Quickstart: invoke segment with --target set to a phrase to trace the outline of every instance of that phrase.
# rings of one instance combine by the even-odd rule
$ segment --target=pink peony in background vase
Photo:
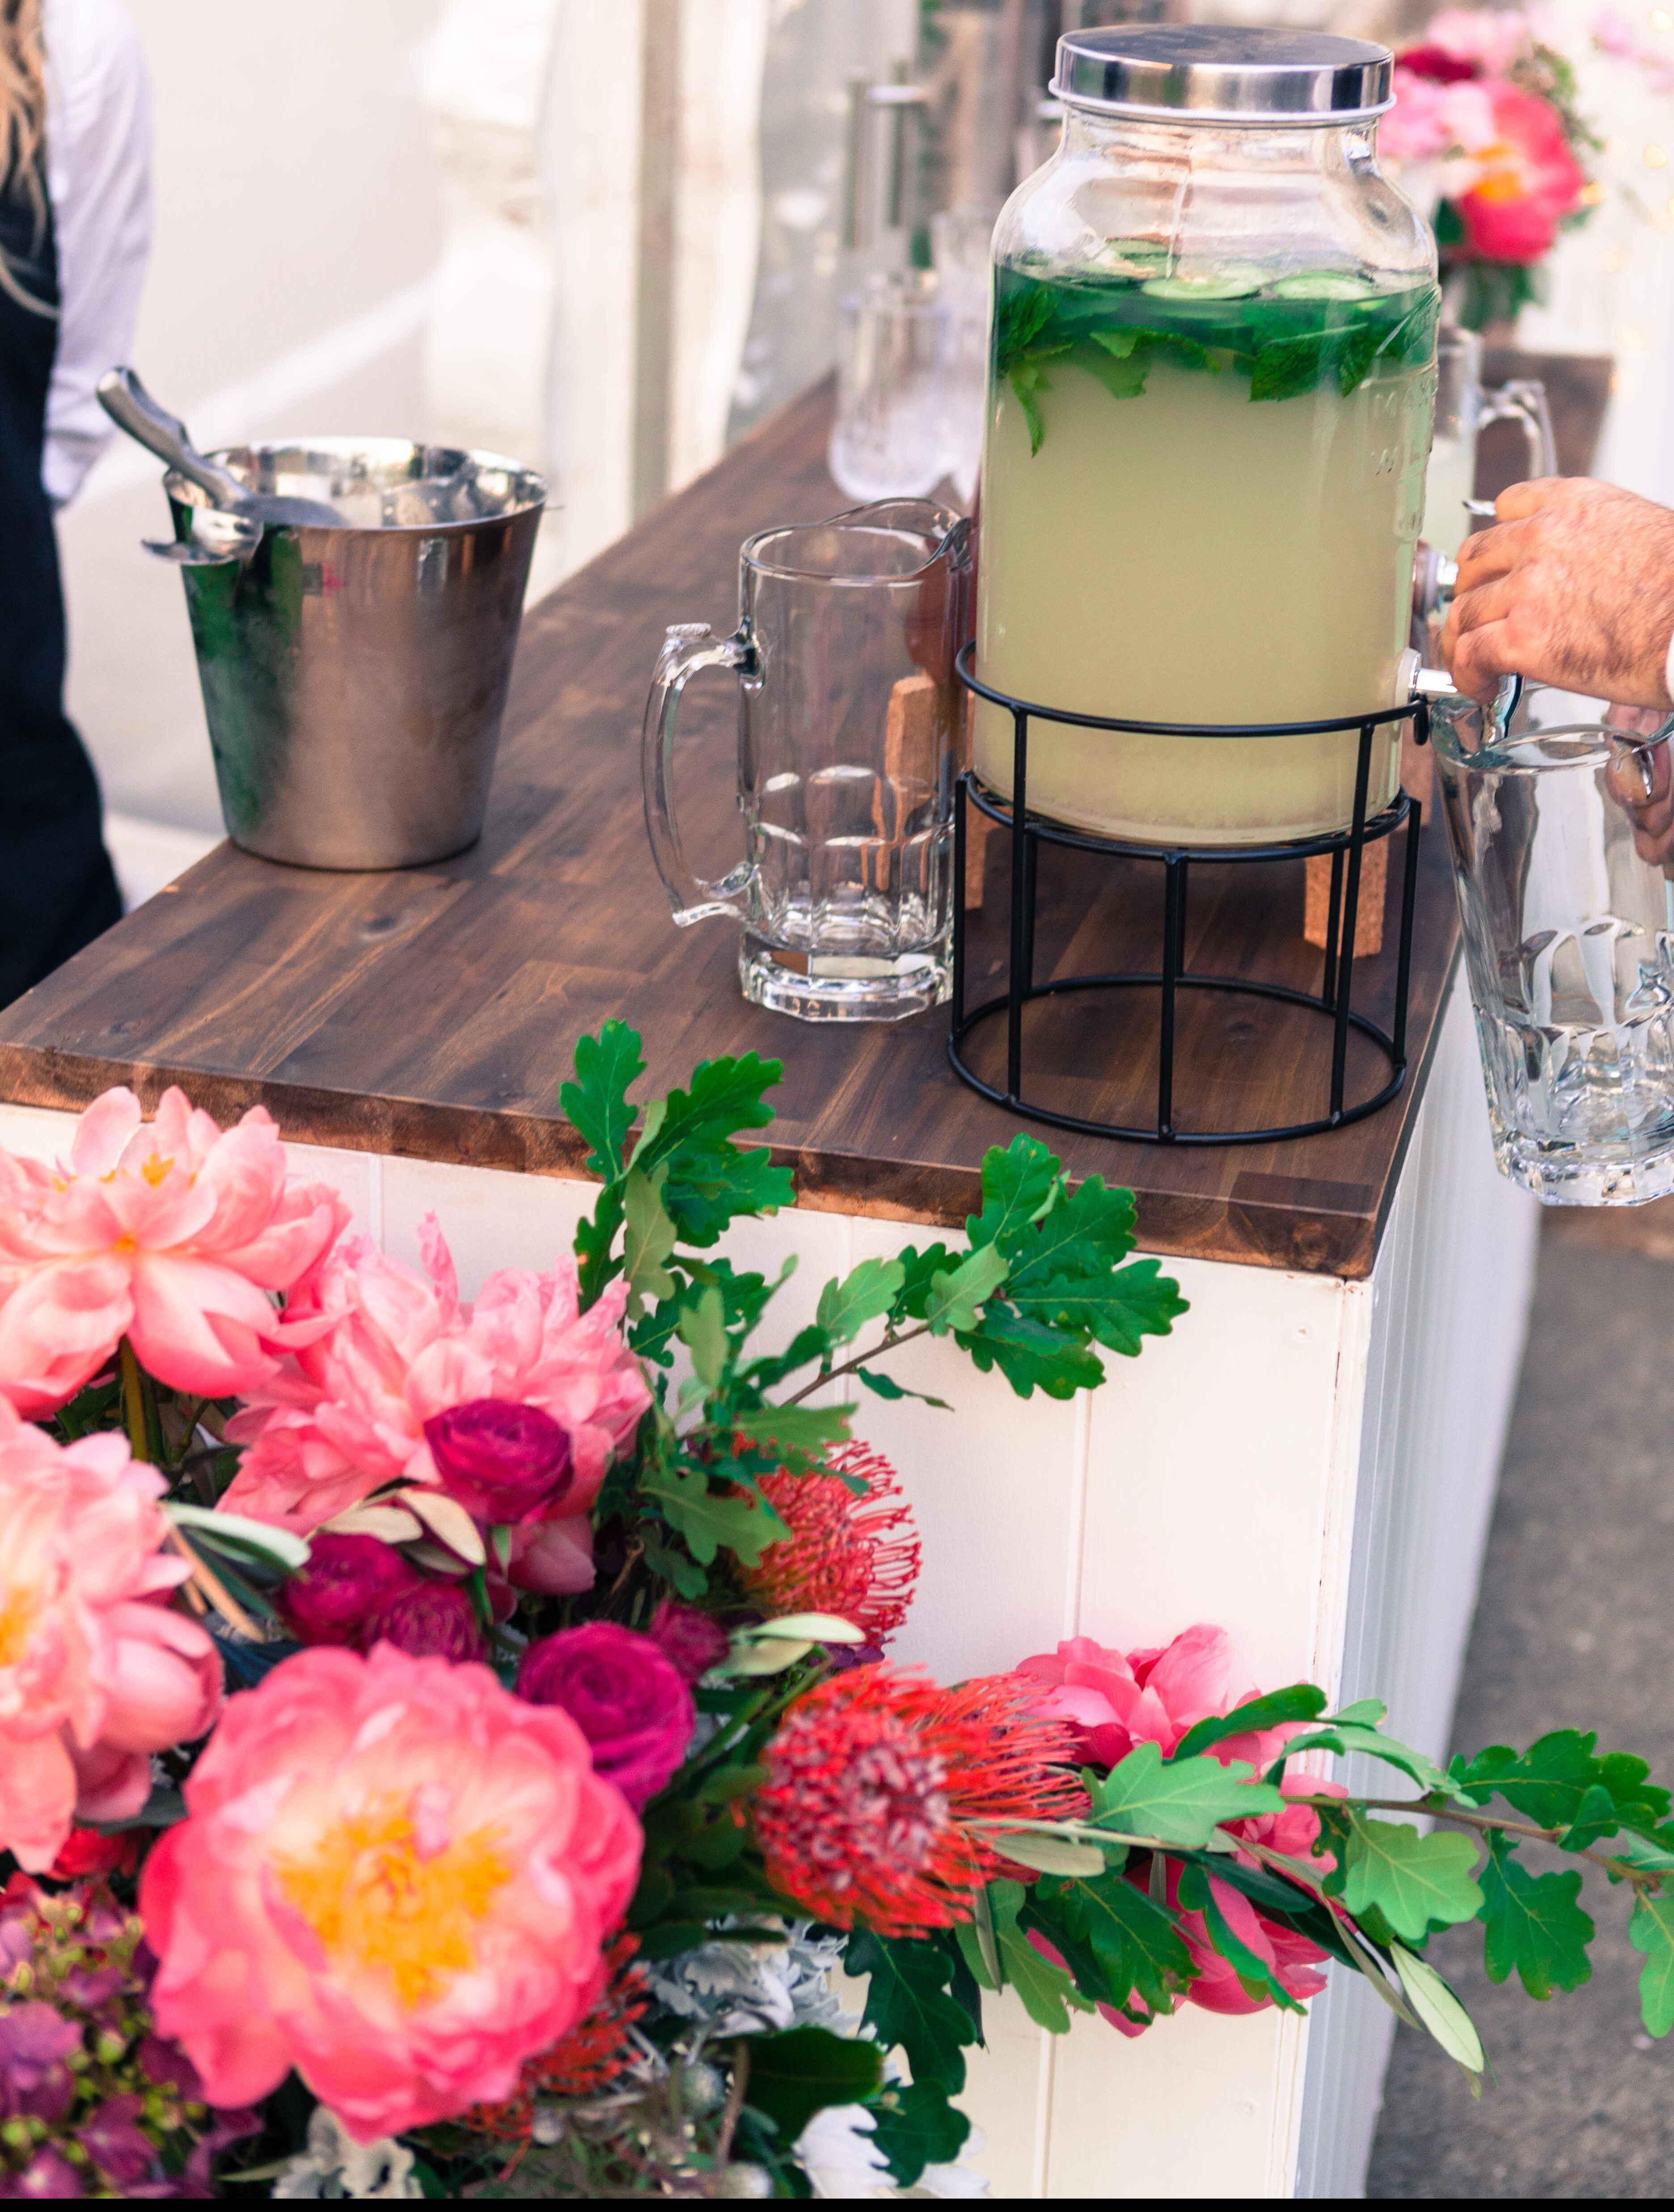
[[[149,1125],[130,1090],[109,1090],[81,1118],[68,1160],[55,1169],[0,1152],[0,1392],[26,1417],[47,1413],[64,1403],[109,1361],[125,1334],[144,1368],[173,1388],[209,1396],[245,1392],[276,1371],[276,1352],[296,1339],[290,1316],[281,1316],[270,1293],[296,1294],[349,1220],[343,1200],[324,1185],[288,1189],[285,1152],[269,1115],[256,1107],[227,1133],[172,1087]]]
[[[1475,182],[1454,199],[1465,230],[1464,250],[1478,259],[1520,264],[1541,259],[1556,244],[1561,221],[1580,206],[1587,178],[1570,151],[1562,120],[1545,100],[1509,84],[1490,83],[1480,88],[1489,95],[1496,133],[1491,144],[1473,149]]]
[[[585,2012],[604,1986],[603,1945],[634,1893],[642,1838],[621,1793],[594,1773],[585,1738],[566,1714],[514,1698],[484,1666],[409,1656],[383,1644],[366,1660],[342,1650],[314,1649],[282,1662],[256,1690],[234,1698],[185,1789],[189,1817],[162,1836],[144,1866],[139,1905],[159,1964],[151,1998],[159,2032],[182,2044],[214,2102],[248,2102],[270,2094],[293,2067],[361,2141],[446,2118],[515,2092],[525,2058],[549,2047]]]
[[[576,1267],[567,1256],[550,1275],[512,1269],[491,1275],[474,1304],[459,1301],[452,1259],[433,1215],[420,1228],[427,1279],[385,1258],[363,1239],[340,1246],[310,1283],[307,1299],[288,1311],[306,1339],[228,1426],[228,1437],[251,1446],[224,1500],[227,1509],[306,1532],[396,1480],[434,1486],[440,1479],[424,1429],[434,1417],[482,1400],[532,1406],[552,1419],[569,1438],[569,1479],[546,1518],[513,1530],[512,1580],[533,1590],[574,1592],[592,1585],[591,1507],[612,1455],[629,1441],[651,1398],[642,1371],[620,1333],[627,1292],[618,1281],[585,1314],[579,1312]]]
[[[125,1440],[106,1433],[64,1447],[18,1418],[0,1398],[0,1842],[32,1873],[51,1869],[76,1818],[116,1821],[138,1814],[150,1792],[150,1753],[203,1735],[221,1706],[221,1663],[209,1638],[196,1624],[168,1608],[166,1597],[190,1572],[184,1559],[161,1553],[168,1523],[156,1503],[165,1486],[153,1468],[131,1462]]]

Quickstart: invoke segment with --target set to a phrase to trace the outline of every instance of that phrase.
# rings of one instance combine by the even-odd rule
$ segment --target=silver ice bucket
[[[270,860],[325,869],[376,870],[432,862],[468,848],[481,834],[546,481],[502,457],[386,440],[318,439],[305,444],[232,448],[215,457],[254,490],[328,501],[343,515],[343,527],[264,526],[209,507],[206,495],[174,471],[166,477],[176,541],[154,549],[181,564],[224,820],[234,842]]]

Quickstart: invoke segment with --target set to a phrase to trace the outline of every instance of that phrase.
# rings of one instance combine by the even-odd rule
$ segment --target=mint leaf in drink
[[[1077,348],[1072,356],[1074,363],[1095,378],[1115,399],[1139,398],[1144,393],[1149,362],[1146,354],[1131,352],[1125,356],[1114,356],[1100,350],[1096,344]]]

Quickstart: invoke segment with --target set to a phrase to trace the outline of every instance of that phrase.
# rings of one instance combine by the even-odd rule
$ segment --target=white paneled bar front
[[[1191,1260],[1169,1262],[1192,1310],[1136,1362],[1111,1358],[1105,1388],[1067,1403],[1019,1399],[944,1343],[915,1343],[892,1365],[903,1384],[954,1402],[951,1415],[913,1401],[867,1401],[861,1430],[896,1465],[925,1533],[925,1576],[896,1654],[949,1680],[1001,1668],[1077,1632],[1126,1646],[1159,1643],[1199,1620],[1222,1623],[1234,1639],[1240,1687],[1313,1679],[1347,1696],[1384,1695],[1400,1736],[1444,1752],[1531,1288],[1537,1208],[1493,1170],[1467,1002],[1455,987],[1370,1281]],[[998,2197],[1108,2197],[1351,2196],[1361,2193],[1387,2050],[1387,2013],[1333,1968],[1334,1984],[1308,2014],[1226,2019],[1189,2007],[1131,2041],[1091,2018],[1059,2039],[1042,2034],[1010,2000],[992,2008],[989,2048],[974,2057],[966,2102],[987,2138],[979,2164]],[[467,1296],[497,1267],[551,1267],[593,1200],[584,1182],[297,1146],[293,1168],[341,1189],[361,1231],[415,1266],[419,1219],[434,1210],[452,1243]],[[908,1225],[799,1208],[740,1229],[727,1248],[737,1261],[775,1271],[787,1255],[800,1256],[778,1324],[788,1338],[828,1276],[921,1237]],[[72,1115],[0,1104],[0,1146],[47,1159],[65,1151]]]

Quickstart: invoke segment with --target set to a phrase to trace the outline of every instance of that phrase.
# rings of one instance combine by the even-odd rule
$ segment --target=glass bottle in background
[[[1391,59],[1384,48],[1323,35],[1209,26],[1167,26],[1079,33],[1060,42],[1056,88],[1066,105],[1062,147],[1006,205],[996,233],[992,364],[984,466],[978,671],[995,688],[1046,704],[1127,719],[1202,723],[1291,722],[1335,718],[1397,704],[1435,384],[1434,347],[1439,301],[1429,230],[1377,167],[1374,120],[1387,100]],[[1234,842],[1339,828],[1352,813],[1357,736],[1181,740],[1034,726],[1030,738],[1030,808],[1081,825],[1147,842]],[[1012,728],[1003,709],[977,714],[976,766],[995,789],[1010,791]],[[1393,737],[1377,743],[1370,806],[1393,799],[1399,757]]]

